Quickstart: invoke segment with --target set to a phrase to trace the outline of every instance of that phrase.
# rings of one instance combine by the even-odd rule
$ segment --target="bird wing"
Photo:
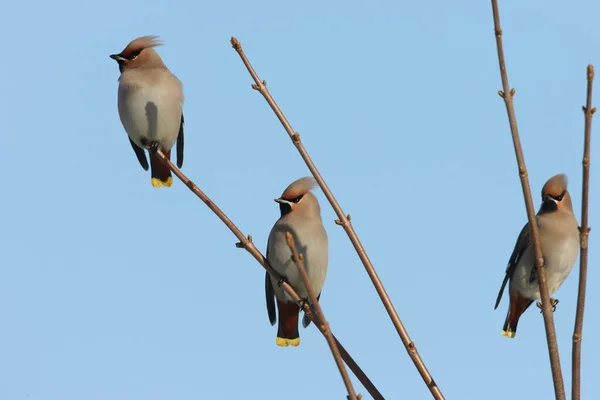
[[[308,326],[311,322],[310,318],[305,314],[304,315],[302,320],[302,324],[304,328],[308,327]],[[321,293],[318,294],[317,299],[318,303],[320,301]],[[311,304],[313,313],[315,313],[315,309],[313,304]]]
[[[183,113],[182,111],[180,127],[177,139],[176,155],[177,153],[177,164],[178,168],[181,168],[183,164],[184,152],[184,118]]]
[[[513,251],[510,257],[506,270],[505,276],[498,295],[497,298],[494,309],[497,308],[501,300],[504,291],[507,284],[509,280],[512,276],[516,267],[530,244],[529,228],[527,223],[523,228],[519,235],[517,240]]]
[[[271,281],[269,272],[265,270],[265,293],[267,309],[270,323],[273,325],[277,322],[277,317],[275,307],[275,298],[274,289]],[[267,250],[267,258],[268,256],[268,248]]]
[[[139,147],[129,138],[130,143],[142,168],[147,171],[149,169],[149,165],[145,154],[144,149],[143,149]]]

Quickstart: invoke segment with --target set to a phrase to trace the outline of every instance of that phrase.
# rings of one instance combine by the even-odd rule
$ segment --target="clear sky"
[[[2,123],[2,196],[0,304],[0,398],[52,400],[267,399],[344,399],[344,387],[324,339],[314,327],[300,330],[302,342],[298,349],[275,346],[276,328],[270,326],[264,304],[264,270],[243,250],[223,224],[177,180],[170,189],[155,189],[137,161],[116,112],[118,65],[108,57],[138,36],[155,34],[166,42],[158,50],[168,67],[183,81],[185,94],[186,150],[184,170],[264,252],[269,231],[280,213],[274,200],[292,180],[310,174],[263,97],[250,88],[251,79],[228,40],[235,35],[310,152],[355,227],[425,363],[448,399],[549,399],[553,391],[541,313],[533,306],[522,318],[514,341],[499,336],[507,308],[506,297],[497,311],[492,310],[513,245],[526,217],[505,109],[502,101],[490,1],[330,2],[233,1],[227,2],[109,1],[6,2],[0,19],[3,53],[0,105]],[[581,213],[581,167],[586,64],[600,65],[600,3],[593,0],[500,1],[507,62],[536,209],[545,180],[556,173],[567,173],[578,221]],[[317,192],[330,245],[330,265],[321,303],[334,332],[388,399],[429,399],[429,394],[403,347],[363,267],[321,192]],[[598,251],[600,231],[591,231],[588,303],[583,344],[582,397],[594,396],[600,361],[600,335]],[[555,315],[565,383],[570,392],[570,357],[579,264],[556,295],[561,300]],[[590,226],[600,228],[597,218],[599,140],[593,139]],[[357,393],[368,394],[355,379]]]

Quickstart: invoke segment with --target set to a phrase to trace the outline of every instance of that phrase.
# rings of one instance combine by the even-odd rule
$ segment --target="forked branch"
[[[581,374],[581,347],[584,315],[587,279],[588,249],[588,239],[591,228],[588,227],[588,210],[589,188],[590,160],[591,129],[593,114],[597,111],[592,106],[592,94],[594,74],[594,67],[590,64],[587,68],[587,99],[586,104],[583,108],[585,118],[584,137],[584,146],[582,166],[583,170],[582,175],[582,200],[580,238],[580,260],[579,283],[577,306],[575,324],[573,338],[572,361],[572,400],[580,400]]]
[[[340,352],[336,344],[319,302],[310,283],[304,264],[304,260],[302,255],[298,253],[295,242],[291,233],[286,231],[286,241],[292,253],[292,258],[301,276],[309,296],[309,298],[316,312],[316,319],[312,320],[322,333],[326,339],[348,392],[348,400],[360,400],[363,396],[356,394],[341,358]],[[307,301],[303,304],[305,308],[311,308]]]
[[[266,81],[261,81],[244,52],[239,41],[232,37],[231,41],[232,47],[236,50],[254,81],[252,88],[260,92],[278,118],[328,200],[338,217],[337,224],[343,227],[355,249],[371,280],[409,355],[432,395],[437,400],[445,399],[444,397],[420,356],[415,345],[401,321],[387,293],[353,227],[350,220],[350,216],[345,214],[333,194],[328,187],[314,163],[303,145],[299,134],[293,130],[287,119],[267,89]]]
[[[547,284],[545,272],[543,267],[544,261],[539,235],[524,156],[522,150],[515,113],[513,99],[516,90],[510,88],[508,80],[503,49],[502,35],[497,0],[492,0],[492,4],[496,42],[503,90],[498,93],[504,100],[508,116],[518,167],[520,179],[528,217],[530,233],[534,247],[535,257],[535,266],[538,278],[542,303],[542,309],[555,392],[556,400],[565,400],[565,391],[560,362],[551,304]]]
[[[278,281],[282,281],[281,277],[270,265],[266,259],[253,243],[251,236],[246,237],[218,206],[196,185],[179,170],[164,154],[160,149],[156,149],[156,154],[163,163],[199,198],[205,203],[230,230],[239,241],[235,246],[239,248],[243,248],[249,253]],[[341,356],[345,362],[372,397],[378,400],[384,398],[367,376],[334,336],[332,335],[340,349]],[[305,302],[300,298],[292,286],[283,280],[281,287],[299,306],[303,307]],[[314,316],[310,307],[304,307],[305,312],[317,327],[319,323],[318,317]]]

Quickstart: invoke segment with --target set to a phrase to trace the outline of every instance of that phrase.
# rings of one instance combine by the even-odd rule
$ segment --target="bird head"
[[[549,213],[556,212],[560,210],[565,210],[573,213],[571,198],[569,193],[567,190],[567,177],[563,174],[557,174],[549,179],[542,188],[542,203],[540,213]]]
[[[293,182],[285,189],[280,198],[273,200],[279,204],[282,217],[291,213],[298,215],[302,214],[308,216],[320,216],[320,207],[316,198],[310,190],[316,186],[315,180],[311,177],[303,177]]]
[[[156,66],[160,67],[164,66],[163,61],[153,48],[154,47],[164,44],[160,41],[159,41],[157,36],[145,36],[132,40],[120,53],[110,55],[110,58],[114,59],[118,63],[121,74],[125,71],[143,66],[148,67]]]

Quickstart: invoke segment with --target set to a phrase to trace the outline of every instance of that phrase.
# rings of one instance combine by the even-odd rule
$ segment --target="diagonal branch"
[[[292,258],[301,276],[308,293],[309,299],[313,306],[316,312],[316,316],[320,323],[315,322],[315,324],[322,333],[326,339],[348,392],[348,400],[360,400],[362,396],[357,397],[349,377],[345,368],[329,325],[325,318],[323,311],[311,285],[304,265],[304,259],[302,255],[298,253],[296,245],[291,232],[286,232],[286,241],[292,253]],[[305,301],[304,306],[310,308],[309,304]]]
[[[584,140],[584,151],[582,165],[583,170],[582,195],[582,211],[580,233],[580,247],[581,245],[580,258],[579,285],[576,315],[573,338],[572,361],[572,400],[580,400],[581,373],[580,369],[581,365],[581,346],[584,314],[587,278],[588,250],[588,239],[591,228],[588,227],[588,209],[589,187],[590,158],[591,129],[593,114],[597,111],[592,106],[592,94],[594,74],[594,67],[590,64],[587,68],[587,102],[583,109],[585,117]]]
[[[400,319],[387,293],[355,231],[350,221],[350,215],[346,215],[330,190],[301,142],[299,134],[293,130],[290,124],[266,87],[266,81],[261,81],[244,52],[239,41],[232,37],[231,41],[232,47],[236,50],[254,81],[252,88],[260,92],[274,112],[286,131],[337,215],[339,219],[334,221],[345,230],[368,274],[409,355],[432,395],[437,400],[445,399],[444,397],[420,356],[415,345]]]
[[[243,248],[249,253],[278,281],[282,281],[281,277],[270,265],[266,259],[253,243],[251,236],[246,237],[218,206],[173,164],[164,154],[160,149],[155,149],[155,153],[164,164],[199,198],[205,203],[230,230],[239,241],[235,246],[239,248]],[[373,398],[377,400],[383,400],[384,398],[368,377],[350,355],[342,346],[334,336],[334,338],[340,350],[341,356],[345,362],[357,378]],[[283,280],[281,287],[299,306],[304,308],[306,315],[318,326],[317,318],[313,315],[312,310],[298,295],[292,286]]]
[[[535,266],[538,278],[542,303],[542,309],[555,392],[556,400],[565,400],[565,391],[560,362],[555,329],[544,267],[544,262],[537,223],[534,209],[525,161],[520,141],[513,101],[515,90],[510,88],[508,80],[503,49],[502,35],[497,0],[492,0],[495,33],[503,91],[497,92],[504,100],[506,106],[519,172],[529,223],[529,227],[535,254]]]

